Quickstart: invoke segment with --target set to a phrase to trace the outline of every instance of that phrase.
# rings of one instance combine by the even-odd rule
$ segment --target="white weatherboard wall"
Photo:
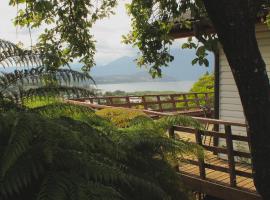
[[[231,70],[229,66],[224,52],[220,50],[220,103],[219,108],[220,106],[220,119],[232,121],[245,123],[245,119],[239,95]],[[270,78],[270,32],[266,25],[262,24],[258,24],[256,27],[256,34],[259,47],[263,58],[267,66],[267,73]],[[239,127],[232,127],[233,134],[246,135],[246,129]],[[241,148],[242,144],[234,144]],[[222,126],[220,131],[225,131]]]

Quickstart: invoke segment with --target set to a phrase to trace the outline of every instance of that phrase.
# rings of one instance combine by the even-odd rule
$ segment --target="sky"
[[[127,14],[125,8],[125,4],[131,0],[121,0],[115,10],[116,14],[105,19],[98,21],[94,26],[92,32],[94,35],[97,42],[96,46],[97,52],[95,58],[97,65],[103,65],[108,63],[118,58],[125,56],[135,57],[137,50],[125,44],[121,43],[121,36],[128,33],[130,29],[130,18]],[[30,46],[31,42],[29,31],[26,27],[22,29],[14,26],[12,20],[16,15],[17,9],[8,5],[9,0],[1,0],[0,7],[0,38],[11,41],[15,43],[22,42],[27,46],[25,47]],[[31,30],[32,40],[34,44],[37,39],[40,30]],[[179,43],[173,45],[179,47]]]
[[[121,37],[123,34],[127,34],[130,29],[130,18],[127,14],[125,9],[125,5],[128,1],[120,1],[118,5],[115,9],[116,14],[111,16],[108,18],[98,21],[94,26],[92,32],[94,35],[97,42],[96,44],[97,52],[95,57],[97,64],[107,64],[107,63],[123,56],[133,56],[136,54],[136,50],[130,46],[121,43]],[[27,46],[30,46],[31,42],[29,31],[26,27],[22,29],[14,26],[12,20],[16,15],[17,9],[8,5],[9,0],[1,0],[0,9],[0,38],[11,41],[15,43],[22,42]],[[37,40],[40,30],[31,30],[31,34],[33,43]]]

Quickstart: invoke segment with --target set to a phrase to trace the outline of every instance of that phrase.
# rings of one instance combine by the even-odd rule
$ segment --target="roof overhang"
[[[182,38],[191,37],[195,36],[195,32],[193,28],[187,29],[189,28],[183,28],[181,24],[180,23],[176,23],[171,30],[170,35],[173,39],[178,39]],[[204,26],[203,29],[203,33],[207,34],[216,33],[214,27],[209,24],[209,26]],[[256,24],[260,24],[265,22],[262,22],[264,21],[258,20]]]
[[[190,37],[191,37],[195,36],[195,32],[192,25],[190,29],[186,28],[182,28],[184,27],[179,23],[175,23],[170,33],[171,37],[173,37],[175,39]],[[214,28],[211,24],[208,24],[203,26],[203,32],[206,33],[215,33],[215,29]]]

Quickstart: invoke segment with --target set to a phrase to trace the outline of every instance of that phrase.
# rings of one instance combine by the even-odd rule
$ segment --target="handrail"
[[[233,134],[233,127],[238,127],[245,128],[248,126],[244,123],[224,120],[213,119],[198,117],[191,116],[192,118],[197,120],[202,123],[223,126],[225,129],[216,129],[215,131],[209,130],[198,130],[194,128],[190,127],[177,126],[173,126],[169,129],[169,133],[170,137],[177,139],[176,135],[176,131],[177,131],[195,135],[195,143],[203,147],[206,151],[211,152],[218,157],[218,155],[226,155],[225,161],[227,162],[227,165],[219,165],[215,162],[208,162],[203,158],[198,158],[198,160],[193,160],[188,158],[181,160],[198,167],[201,180],[207,180],[208,174],[206,170],[212,170],[228,174],[229,181],[229,185],[233,188],[238,187],[237,177],[242,177],[250,179],[253,178],[252,172],[249,170],[243,170],[240,168],[236,167],[238,163],[236,158],[241,158],[250,159],[252,155],[248,152],[242,151],[238,149],[234,149],[234,142],[243,142],[249,145],[249,137],[247,136],[237,135]],[[132,110],[140,110],[152,117],[172,116],[180,114],[192,115],[196,112],[200,112],[197,110],[185,110],[181,112],[163,112],[152,110],[147,109],[150,104],[144,104],[144,109],[139,109],[130,107],[122,107],[123,109]],[[66,102],[79,105],[86,106],[93,109],[97,109],[112,108],[117,107],[113,105],[102,105],[84,101],[80,101],[76,100],[66,100]],[[222,138],[225,142],[226,146],[215,145],[215,143],[207,145],[202,141],[204,137],[211,137],[218,140]],[[157,98],[157,103],[160,107],[161,102],[161,98]],[[129,101],[129,97],[125,97],[128,104],[133,104]],[[224,132],[220,132],[220,130],[225,130]]]
[[[235,157],[239,157],[251,159],[251,154],[247,152],[241,151],[237,149],[234,149],[233,142],[234,141],[244,142],[248,144],[249,140],[248,136],[234,135],[232,127],[233,126],[245,128],[248,126],[243,123],[213,119],[198,117],[191,116],[192,118],[197,120],[203,123],[212,124],[217,124],[221,126],[224,126],[225,132],[205,130],[198,130],[192,127],[174,126],[169,129],[169,136],[175,138],[175,131],[183,132],[191,134],[195,134],[194,135],[196,139],[196,143],[200,145],[207,151],[213,152],[215,154],[222,154],[227,155],[227,161],[228,165],[227,167],[221,166],[216,165],[212,163],[205,163],[205,161],[201,159],[197,161],[191,160],[186,159],[186,161],[195,165],[199,167],[201,179],[207,179],[206,169],[210,169],[222,172],[228,173],[230,178],[230,187],[237,187],[236,176],[240,176],[248,178],[252,178],[252,173],[248,172],[242,171],[236,168],[236,164]],[[86,106],[90,108],[95,109],[114,108],[116,106],[94,104],[92,103],[81,102],[76,100],[66,100],[66,102],[81,105]],[[207,136],[219,139],[223,139],[226,143],[226,147],[216,146],[213,144],[212,146],[204,144],[201,137],[207,137]],[[140,109],[145,113],[151,116],[151,117],[156,116],[160,117],[163,116],[171,116],[178,115],[179,112],[175,113],[161,112],[144,109]],[[196,111],[188,110],[183,112],[179,114],[186,114],[191,113]],[[135,108],[124,108],[122,109],[135,110],[140,110]]]
[[[203,123],[217,124],[220,125],[227,125],[243,127],[247,127],[248,126],[244,123],[240,122],[236,122],[225,120],[213,119],[209,118],[197,117],[191,117]],[[112,108],[116,106],[105,105],[102,105],[90,103],[82,102],[76,100],[68,99],[70,100],[66,100],[66,102],[77,104],[89,107],[95,109],[97,109]],[[188,114],[189,112],[191,113],[194,111],[186,111],[174,113],[166,112],[160,112],[151,110],[147,110],[143,109],[142,111],[147,114],[151,115],[162,116],[171,116],[181,114]],[[122,107],[125,109],[140,110],[135,108],[130,108]],[[194,112],[196,112],[195,110]]]
[[[118,107],[137,108],[140,106],[146,110],[150,109],[154,111],[167,112],[171,112],[187,110],[193,110],[198,109],[202,110],[201,104],[205,105],[209,108],[213,108],[212,101],[210,95],[214,93],[210,92],[203,92],[201,93],[185,93],[173,94],[143,95],[121,96],[102,96],[82,98],[74,99],[69,99],[71,100],[81,102],[89,102],[93,104],[105,105],[110,106]]]
[[[193,116],[192,118],[197,120],[203,123],[217,124],[220,125],[227,125],[243,127],[247,127],[248,126],[244,123],[240,122],[235,122],[226,120],[212,119],[211,118],[195,117]],[[70,100],[65,100],[66,102],[80,105],[89,107],[95,109],[97,109],[112,108],[116,106],[102,105],[90,103],[82,102],[76,100],[68,99]],[[182,113],[180,112],[175,113],[161,112],[150,110],[145,110],[144,108],[143,112],[150,115],[163,116],[172,116],[182,114],[188,114],[189,112],[191,113],[194,111],[183,111]],[[129,108],[123,107],[123,109],[139,110],[140,109],[133,108]],[[195,110],[194,112],[196,112]]]
[[[176,126],[170,127],[170,137],[177,139],[175,131],[182,133],[193,134],[195,137],[195,143],[203,147],[207,151],[209,151],[215,154],[222,154],[227,155],[227,167],[223,166],[216,165],[212,163],[206,163],[204,159],[198,157],[198,160],[184,159],[184,162],[188,162],[190,164],[195,165],[199,167],[199,172],[200,178],[204,180],[207,178],[206,169],[211,169],[217,171],[223,172],[229,174],[230,182],[230,187],[237,187],[237,182],[236,180],[237,176],[240,176],[248,178],[252,178],[252,173],[250,172],[242,171],[236,168],[236,162],[235,158],[238,157],[251,159],[251,155],[250,152],[245,152],[240,150],[234,149],[233,145],[234,141],[246,142],[248,145],[249,141],[248,136],[235,135],[233,134],[231,126],[236,126],[245,127],[240,123],[235,123],[231,124],[227,121],[222,122],[222,120],[218,120],[218,123],[224,125],[225,131],[224,133],[218,131],[200,130],[190,127]],[[203,144],[202,138],[202,137],[208,136],[225,139],[226,146],[224,147]],[[205,119],[204,122],[210,122],[217,123],[216,120],[211,120]]]
[[[192,117],[195,119],[201,122],[206,123],[216,124],[223,125],[227,125],[236,126],[243,127],[247,127],[247,124],[240,122],[235,122],[226,120],[212,119],[208,118],[196,117]]]
[[[164,96],[176,96],[185,95],[202,94],[215,94],[212,92],[188,92],[184,93],[177,93],[161,94],[157,94],[141,95],[136,95],[120,96],[96,96],[90,97],[78,98],[74,98],[71,100],[85,99],[89,99],[102,98],[100,99],[109,98],[118,98],[135,97],[147,97]]]
[[[193,110],[179,111],[175,113],[164,112],[152,111],[154,110],[139,109],[133,108],[121,107],[122,109],[133,110],[139,110],[143,112],[148,115],[157,117],[168,116],[173,116],[181,114],[182,115],[190,115],[188,116],[197,115],[201,115],[204,113],[203,110]],[[102,105],[90,103],[82,102],[75,100],[67,99],[69,100],[65,100],[65,102],[78,105],[85,106],[92,109],[100,109],[111,108],[115,108],[115,106],[106,105]]]

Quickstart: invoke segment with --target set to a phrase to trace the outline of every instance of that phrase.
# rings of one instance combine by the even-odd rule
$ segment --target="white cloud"
[[[128,33],[130,29],[130,17],[126,14],[125,4],[131,1],[129,0],[122,0],[124,1],[119,1],[119,5],[115,9],[116,14],[97,22],[93,27],[92,32],[94,35],[97,42],[97,52],[95,57],[97,64],[105,64],[118,58],[124,56],[135,56],[137,51],[137,50],[130,46],[121,43],[121,36]],[[9,0],[1,0],[0,7],[0,38],[8,40],[17,43],[20,41],[24,43],[26,46],[30,46],[31,41],[28,28],[21,29],[17,28],[13,25],[12,20],[16,15],[17,9],[8,5]],[[39,30],[32,30],[32,39],[33,43],[35,43],[40,32]],[[178,48],[183,41],[184,40],[180,40],[175,42],[171,48]]]
[[[11,41],[15,43],[21,41],[27,45],[28,47],[31,43],[31,39],[30,38],[28,29],[24,28],[25,29],[17,28],[13,25],[12,19],[16,16],[17,11],[18,10],[14,7],[9,6],[9,0],[2,0],[0,4],[0,38],[3,39]],[[33,40],[37,39],[36,38],[36,33],[33,33]]]
[[[122,35],[127,34],[130,29],[130,18],[127,14],[125,8],[125,4],[129,1],[125,0],[126,1],[119,1],[119,4],[115,10],[116,14],[111,16],[107,19],[97,22],[94,27],[93,32],[97,41],[97,50],[96,59],[98,63],[103,64],[116,59],[122,56],[132,56],[136,54],[136,50],[130,46],[121,43]]]
[[[130,17],[126,14],[125,5],[128,1],[126,0],[124,1],[120,1],[118,6],[114,9],[116,14],[97,22],[94,26],[92,32],[94,35],[97,42],[97,53],[95,57],[98,64],[104,64],[123,56],[127,56],[134,55],[136,51],[131,47],[121,43],[121,35],[128,33],[130,26]],[[11,41],[15,43],[22,42],[27,46],[30,46],[31,40],[28,29],[26,28],[23,29],[17,28],[13,25],[12,20],[16,15],[17,9],[8,5],[9,0],[1,0],[0,7],[0,38]],[[40,31],[36,30],[31,30],[33,43],[37,42],[37,38]]]

